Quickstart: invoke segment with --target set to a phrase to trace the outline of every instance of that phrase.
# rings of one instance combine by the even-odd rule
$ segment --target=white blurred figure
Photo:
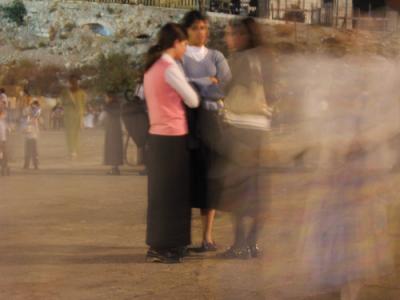
[[[302,248],[302,264],[309,276],[308,283],[321,290],[340,289],[342,300],[356,300],[363,284],[367,280],[379,278],[392,272],[393,264],[391,249],[387,232],[386,200],[384,195],[375,191],[371,186],[383,181],[388,174],[393,156],[386,146],[396,130],[394,123],[398,116],[394,104],[395,96],[392,92],[394,85],[393,68],[389,62],[376,59],[364,64],[365,70],[356,61],[349,58],[349,62],[343,61],[330,65],[331,71],[340,72],[341,76],[329,84],[333,89],[322,85],[320,89],[328,89],[330,93],[326,95],[326,104],[321,112],[321,116],[315,123],[318,129],[313,132],[320,141],[320,152],[318,168],[311,186],[308,205],[304,219],[306,223]],[[389,76],[384,86],[374,76]]]
[[[83,120],[83,124],[85,129],[91,129],[95,128],[95,115],[92,107],[89,104],[87,111],[84,116]]]

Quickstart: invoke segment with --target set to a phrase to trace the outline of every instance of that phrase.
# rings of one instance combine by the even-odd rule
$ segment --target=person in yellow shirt
[[[80,131],[83,123],[83,119],[87,100],[87,96],[85,92],[79,86],[79,77],[76,75],[71,75],[69,78],[69,87],[62,92],[61,99],[64,110],[64,124],[65,128],[67,145],[70,157],[76,159],[79,147]]]

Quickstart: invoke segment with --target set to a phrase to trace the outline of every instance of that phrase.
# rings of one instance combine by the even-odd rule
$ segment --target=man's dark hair
[[[184,16],[181,22],[182,27],[186,30],[192,26],[195,22],[200,21],[208,22],[208,18],[198,10],[194,10],[187,12]]]

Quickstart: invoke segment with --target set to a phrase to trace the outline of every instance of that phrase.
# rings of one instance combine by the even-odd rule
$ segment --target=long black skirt
[[[121,122],[119,115],[109,115],[105,125],[105,134],[104,157],[104,165],[118,166],[123,165],[123,136]]]
[[[194,114],[192,109],[192,123],[195,123],[196,127],[192,124],[191,133],[192,137],[196,142],[194,147],[190,147],[191,177],[191,190],[192,208],[208,209],[214,209],[218,207],[218,198],[211,194],[209,189],[210,185],[209,173],[210,169],[220,158],[216,146],[221,138],[221,133],[218,126],[217,112],[209,111],[202,109],[198,109],[196,114]]]
[[[149,135],[149,142],[148,167],[148,200],[147,223],[147,232],[146,243],[151,247],[158,249],[181,247],[191,244],[191,212],[190,189],[190,174],[189,155],[187,147],[187,136],[169,136]]]
[[[214,162],[209,171],[208,191],[210,199],[214,199],[217,204],[218,210],[231,212],[236,215],[241,215],[256,216],[263,208],[263,201],[267,196],[267,187],[264,180],[262,188],[259,184],[260,180],[259,176],[260,170],[260,157],[262,133],[255,130],[241,129],[232,127],[226,130],[226,140],[227,148]]]

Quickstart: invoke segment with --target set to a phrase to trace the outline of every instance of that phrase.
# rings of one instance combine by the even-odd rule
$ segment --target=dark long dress
[[[207,209],[216,209],[217,203],[208,197],[209,193],[208,170],[210,166],[216,158],[216,154],[208,142],[209,135],[212,135],[211,139],[214,139],[217,128],[213,117],[218,112],[205,109],[203,106],[198,108],[188,110],[189,135],[190,135],[189,143],[191,167],[191,177],[192,205],[194,208]],[[197,89],[202,101],[216,101],[224,97],[223,87],[230,79],[231,75],[228,64],[223,54],[216,50],[209,49],[207,54],[200,62],[185,54],[183,61],[183,67],[186,74],[195,88]],[[218,77],[220,84],[205,84],[203,79],[209,77]]]
[[[218,207],[219,198],[213,190],[215,186],[214,180],[210,176],[210,169],[219,161],[223,159],[221,155],[222,151],[219,146],[223,137],[218,123],[218,112],[201,109],[190,110],[188,114],[190,133],[190,140],[189,144],[191,167],[191,181],[192,207],[203,209],[214,209]]]
[[[190,171],[189,160],[189,153],[187,147],[187,136],[169,136],[149,135],[148,175],[148,191],[147,232],[146,243],[151,247],[157,249],[163,249],[183,247],[191,244],[191,208],[189,178]]]
[[[255,216],[262,208],[262,200],[263,196],[260,192],[259,181],[259,177],[260,142],[262,138],[262,133],[255,130],[242,129],[236,128],[227,128],[222,141],[225,149],[221,149],[222,154],[218,156],[211,166],[209,173],[209,198],[216,203],[219,210],[232,212],[237,215]]]
[[[123,141],[121,121],[121,110],[120,105],[118,101],[112,101],[105,106],[105,111],[107,112],[107,116],[105,126],[105,137],[104,160],[104,164],[107,165],[116,166],[123,165]]]
[[[259,214],[263,203],[262,199],[267,195],[261,195],[259,183],[261,142],[266,135],[265,132],[252,129],[247,129],[241,128],[221,123],[222,131],[220,139],[216,142],[217,150],[221,155],[218,161],[214,162],[214,168],[209,172],[212,183],[210,189],[210,194],[219,199],[218,209],[229,211],[238,216],[255,216]],[[267,94],[268,86],[264,80],[265,67],[262,49],[255,48],[249,50],[238,52],[231,58],[230,65],[232,72],[232,79],[227,86],[227,96],[224,101],[228,108],[235,99],[235,94],[230,92],[236,91],[236,87],[244,88],[250,95],[240,100],[243,107],[251,107],[254,101],[259,101],[250,92],[256,87],[264,90],[264,94]],[[264,180],[262,193],[267,192]]]

